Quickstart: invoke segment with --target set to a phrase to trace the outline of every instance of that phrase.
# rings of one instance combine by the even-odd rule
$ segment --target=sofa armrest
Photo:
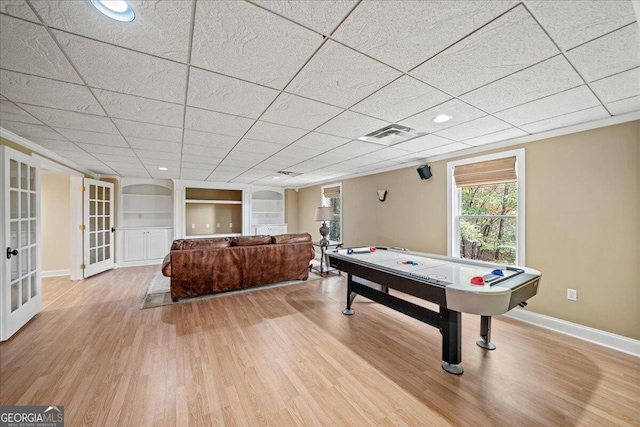
[[[163,275],[167,277],[171,277],[171,255],[169,252],[164,258],[162,264],[161,270]]]

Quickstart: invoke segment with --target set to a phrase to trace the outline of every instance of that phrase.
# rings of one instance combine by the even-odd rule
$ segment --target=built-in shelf
[[[243,233],[243,190],[193,187],[185,187],[185,236],[190,237],[205,237],[238,235]]]
[[[186,203],[205,204],[236,204],[241,205],[243,201],[222,200],[200,200],[188,199],[187,198]]]
[[[284,194],[283,190],[277,189],[263,189],[256,189],[252,192],[251,203],[251,218],[252,232],[255,234],[279,234],[286,233],[287,229],[284,219]]]

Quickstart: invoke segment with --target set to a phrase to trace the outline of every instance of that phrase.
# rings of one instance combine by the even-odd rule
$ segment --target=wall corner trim
[[[640,341],[619,335],[596,329],[563,320],[536,313],[516,308],[505,314],[505,316],[577,338],[632,355],[640,358]]]

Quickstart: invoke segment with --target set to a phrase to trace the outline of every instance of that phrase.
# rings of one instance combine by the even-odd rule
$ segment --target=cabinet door
[[[160,230],[153,230],[147,231],[147,259],[162,259],[169,252],[169,248],[167,248],[167,244],[168,240],[167,235],[167,230],[162,229]]]
[[[124,261],[140,261],[146,259],[145,247],[146,231],[138,230],[127,230],[123,232],[124,236]]]

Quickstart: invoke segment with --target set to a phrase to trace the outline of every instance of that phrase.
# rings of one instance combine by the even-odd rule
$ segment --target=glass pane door
[[[114,267],[113,256],[112,219],[113,215],[113,207],[112,203],[113,189],[113,184],[101,181],[85,179],[85,201],[84,205],[85,213],[85,272],[84,277],[88,277]]]

